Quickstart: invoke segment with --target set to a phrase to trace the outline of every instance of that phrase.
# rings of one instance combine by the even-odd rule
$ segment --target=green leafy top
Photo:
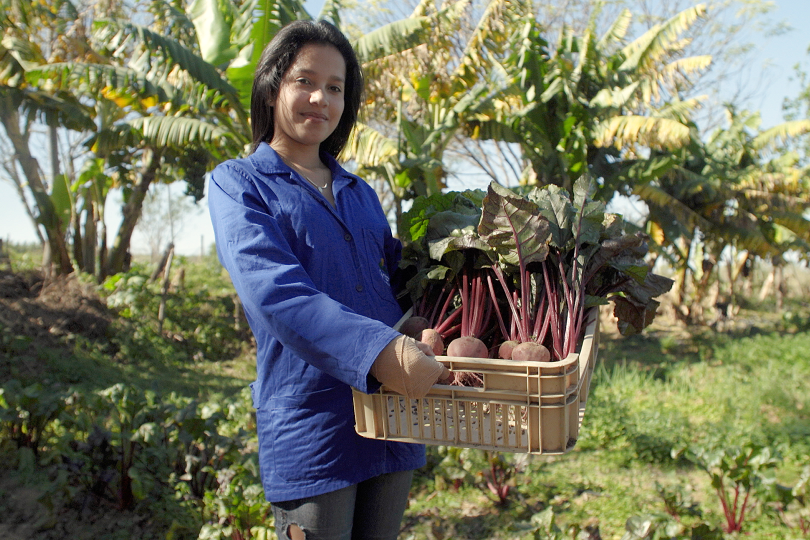
[[[451,192],[418,199],[402,219],[407,226],[403,234],[403,267],[414,267],[417,277],[408,283],[412,298],[419,298],[430,280],[452,280],[472,255],[478,267],[487,266],[502,283],[501,292],[513,290],[499,300],[509,304],[513,315],[526,320],[516,322],[524,339],[543,340],[548,332],[552,333],[558,355],[564,355],[574,345],[582,325],[586,307],[613,301],[621,333],[637,333],[651,323],[658,305],[654,298],[671,289],[672,281],[651,272],[645,260],[647,245],[643,234],[627,234],[621,216],[606,212],[605,203],[591,199],[594,187],[585,180],[576,183],[573,197],[565,190],[553,185],[532,189],[524,194],[492,182],[485,195],[481,191]]]

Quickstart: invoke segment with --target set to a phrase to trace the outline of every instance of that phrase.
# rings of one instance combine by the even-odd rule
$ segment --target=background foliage
[[[233,290],[214,259],[184,260],[172,272],[186,275],[182,290],[176,278],[169,294],[185,298],[168,304],[162,331],[157,320],[162,284],[149,281],[148,266],[135,265],[133,270],[97,286],[73,278],[58,284],[59,298],[16,249],[10,260],[16,272],[0,271],[0,464],[0,529],[15,538],[272,538],[273,525],[258,477],[254,415],[247,385],[255,376],[253,340],[233,317]],[[798,293],[810,280],[804,271],[786,299],[792,315],[778,318],[772,300],[748,306],[723,328],[687,327],[675,319],[668,304],[645,334],[621,338],[611,317],[604,315],[602,340],[580,440],[572,453],[554,457],[533,457],[445,447],[428,447],[428,466],[417,473],[401,539],[464,538],[530,539],[537,538],[732,538],[738,528],[750,539],[801,537],[807,534],[808,425],[810,366],[803,351],[810,345],[810,313]],[[96,320],[63,308],[73,299],[99,303]],[[736,512],[724,511],[722,500],[731,508],[738,492]],[[758,271],[757,284],[768,275]]]

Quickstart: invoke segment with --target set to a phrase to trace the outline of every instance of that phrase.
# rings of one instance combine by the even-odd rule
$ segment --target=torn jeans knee
[[[290,540],[306,540],[306,533],[297,523],[291,523],[287,525],[287,538]]]
[[[306,540],[306,534],[303,528],[299,524],[289,520],[288,512],[281,510],[276,512],[276,523],[275,523],[277,535],[279,540]]]

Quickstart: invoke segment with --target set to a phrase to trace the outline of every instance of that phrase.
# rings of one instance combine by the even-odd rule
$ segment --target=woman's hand
[[[370,374],[381,383],[410,399],[421,398],[425,396],[436,382],[444,381],[452,379],[452,373],[442,364],[435,359],[432,349],[427,345],[402,334],[390,342],[380,353],[370,369]]]

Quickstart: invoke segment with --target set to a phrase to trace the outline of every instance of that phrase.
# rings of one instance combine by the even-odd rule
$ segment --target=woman
[[[399,260],[400,244],[394,239],[375,192],[362,180],[344,170],[334,159],[344,146],[357,119],[363,85],[359,64],[347,39],[331,23],[297,21],[283,28],[265,49],[256,70],[251,101],[253,144],[251,156],[221,163],[211,175],[208,194],[218,253],[238,292],[257,343],[257,379],[251,386],[257,417],[261,471],[266,498],[272,503],[279,538],[333,539],[396,538],[406,503],[413,470],[425,464],[424,446],[364,439],[355,434],[351,387],[371,393],[384,384],[409,397],[423,397],[432,385],[450,374],[424,346],[392,329],[402,314],[390,282]]]

